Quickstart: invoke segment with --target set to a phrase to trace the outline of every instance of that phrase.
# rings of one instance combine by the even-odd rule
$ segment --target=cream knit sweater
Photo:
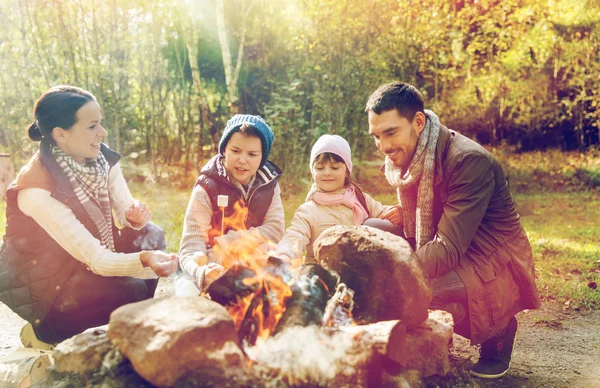
[[[86,265],[96,274],[104,276],[128,276],[145,279],[158,277],[150,267],[143,267],[140,258],[140,253],[116,253],[104,247],[84,226],[69,207],[53,198],[49,191],[39,188],[28,188],[20,191],[18,195],[18,207],[26,215],[32,218],[69,254]],[[126,220],[125,213],[134,201],[120,169],[120,165],[116,164],[110,171],[108,186],[114,218],[118,227],[131,226]]]

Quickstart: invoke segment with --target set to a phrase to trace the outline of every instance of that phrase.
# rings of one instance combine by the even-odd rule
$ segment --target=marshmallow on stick
[[[221,225],[221,235],[225,234],[224,233],[224,225],[225,213],[225,209],[228,205],[228,196],[226,195],[218,195],[217,200],[218,207],[220,208],[222,212]]]
[[[224,208],[228,206],[228,196],[226,195],[218,195],[217,201],[219,209],[220,208]]]

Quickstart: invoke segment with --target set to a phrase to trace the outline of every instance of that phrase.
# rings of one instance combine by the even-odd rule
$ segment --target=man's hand
[[[150,267],[157,275],[162,277],[167,276],[176,271],[178,267],[178,254],[170,254],[160,251],[142,251],[140,255],[140,259],[144,267]]]
[[[402,214],[401,207],[397,205],[392,207],[381,215],[380,218],[383,219],[387,220],[397,225],[402,225]]]
[[[146,225],[151,218],[151,213],[146,204],[136,199],[130,207],[125,213],[125,217],[128,222],[135,228],[140,228]]]

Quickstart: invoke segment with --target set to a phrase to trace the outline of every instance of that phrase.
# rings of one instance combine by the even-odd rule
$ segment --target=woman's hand
[[[157,275],[162,277],[167,276],[176,271],[178,267],[178,255],[174,254],[170,254],[160,251],[142,251],[140,255],[140,259],[144,267],[150,267]]]
[[[380,217],[382,219],[388,220],[389,221],[396,225],[402,225],[402,214],[401,207],[398,205],[392,207],[383,213]]]
[[[133,204],[130,207],[125,213],[125,217],[128,222],[135,228],[140,228],[146,225],[151,218],[151,213],[149,209],[145,203],[138,200],[135,200]]]

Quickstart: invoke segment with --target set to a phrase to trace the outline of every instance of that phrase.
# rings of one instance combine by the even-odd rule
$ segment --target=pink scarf
[[[319,205],[325,205],[329,206],[341,204],[353,210],[353,217],[354,225],[360,225],[369,217],[367,212],[357,198],[354,187],[348,187],[344,193],[334,194],[335,193],[315,192],[311,198]]]

